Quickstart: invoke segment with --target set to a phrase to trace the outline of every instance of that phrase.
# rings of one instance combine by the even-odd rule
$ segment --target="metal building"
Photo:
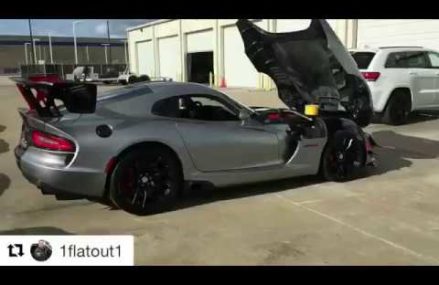
[[[177,81],[189,81],[205,83],[209,83],[209,73],[213,74],[212,82],[218,87],[224,84],[228,87],[242,87],[272,89],[275,84],[266,76],[257,72],[245,55],[243,42],[235,25],[237,19],[175,19],[173,20],[158,20],[128,29],[128,38],[130,65],[131,71],[141,74],[147,74],[153,77],[170,77]],[[348,48],[365,47],[376,47],[384,45],[422,45],[433,48],[439,48],[439,20],[362,20],[330,19],[329,23],[342,41]],[[310,24],[310,20],[302,19],[258,19],[253,21],[262,28],[270,32],[285,32],[305,29]]]

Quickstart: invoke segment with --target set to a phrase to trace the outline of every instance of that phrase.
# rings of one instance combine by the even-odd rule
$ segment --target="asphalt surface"
[[[299,178],[217,190],[210,193],[195,193],[183,199],[177,210],[156,215],[143,217],[134,216],[98,203],[83,200],[73,201],[57,201],[52,197],[43,195],[23,178],[16,166],[12,151],[19,139],[21,122],[16,109],[24,104],[14,86],[0,81],[0,164],[0,234],[131,234],[135,236],[135,264],[279,264],[310,265],[324,264],[339,265],[390,265],[439,264],[439,160],[439,121],[436,116],[416,116],[406,126],[394,127],[377,124],[367,128],[384,148],[378,149],[379,168],[369,171],[368,176],[346,183],[324,183],[312,177]],[[244,90],[228,90],[231,95],[250,105],[261,104],[277,106],[278,101],[273,92],[260,92]]]

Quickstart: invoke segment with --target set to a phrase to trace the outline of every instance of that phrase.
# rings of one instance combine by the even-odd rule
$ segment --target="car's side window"
[[[239,120],[238,111],[231,105],[224,101],[209,95],[200,95],[185,95],[180,97],[179,100],[180,117],[187,119],[210,121],[228,121]]]
[[[398,52],[390,53],[386,61],[385,67],[388,68],[427,68],[428,66],[425,54],[425,52],[421,51],[409,51],[407,52]]]
[[[197,120],[212,121],[228,121],[239,120],[238,111],[235,107],[221,100],[209,95],[200,95],[187,95],[171,97],[157,101],[152,107],[152,113],[159,116]]]
[[[428,57],[430,61],[430,63],[432,68],[439,68],[439,54],[434,52],[430,52],[428,53]]]
[[[170,97],[170,98],[163,99],[156,102],[152,107],[152,108],[151,112],[156,115],[161,116],[177,118],[180,117],[180,112],[178,104],[179,100],[178,96]]]

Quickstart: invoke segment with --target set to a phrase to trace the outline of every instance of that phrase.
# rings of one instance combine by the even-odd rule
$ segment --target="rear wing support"
[[[86,83],[79,83],[67,81],[53,82],[43,82],[45,81],[36,82],[20,79],[16,79],[16,83],[19,90],[31,110],[36,110],[40,117],[57,117],[61,116],[59,108],[63,106],[71,113],[94,113],[96,108],[97,96],[97,85]],[[57,105],[55,100],[60,100],[62,104]]]

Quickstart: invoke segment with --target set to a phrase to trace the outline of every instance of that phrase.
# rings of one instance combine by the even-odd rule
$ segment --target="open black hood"
[[[360,125],[365,126],[369,124],[373,113],[370,91],[355,62],[329,25],[325,20],[312,20],[309,28],[301,31],[282,33],[270,33],[263,30],[248,20],[241,19],[236,23],[243,39],[245,47],[245,52],[258,71],[266,74],[272,78],[277,87],[279,98],[289,107],[303,113],[304,105],[310,103],[319,104],[321,109],[325,112],[339,112],[342,105],[348,115]]]

